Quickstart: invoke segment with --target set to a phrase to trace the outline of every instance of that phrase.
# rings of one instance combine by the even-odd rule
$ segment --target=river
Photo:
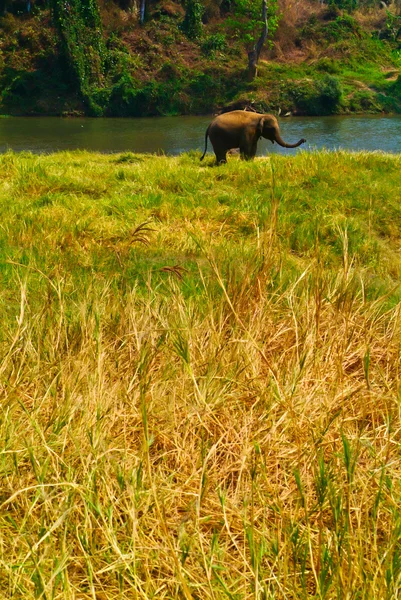
[[[109,119],[33,117],[14,117],[0,118],[0,154],[10,149],[19,152],[47,153],[75,149],[83,149],[108,153],[128,151],[142,153],[162,153],[174,155],[192,150],[204,150],[204,135],[211,118],[206,116],[194,117],[183,116],[130,119]],[[279,119],[282,136],[286,142],[292,143],[303,137],[307,139],[306,144],[294,150],[285,149],[262,139],[258,146],[258,155],[264,155],[271,152],[289,154],[304,150],[337,149],[374,151],[378,150],[393,153],[401,153],[401,116],[371,116],[291,117]],[[208,150],[212,151],[209,140]]]

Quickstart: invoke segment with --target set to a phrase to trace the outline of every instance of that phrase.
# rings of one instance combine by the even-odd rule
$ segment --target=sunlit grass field
[[[298,152],[243,162],[234,157],[217,169],[211,155],[201,164],[197,153],[174,157],[73,152],[41,156],[8,153],[0,156],[0,388],[0,597],[6,599],[146,600],[391,599],[401,595],[401,359],[401,155]]]

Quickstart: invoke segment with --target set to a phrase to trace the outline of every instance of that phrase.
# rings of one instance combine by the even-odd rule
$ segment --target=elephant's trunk
[[[291,144],[286,143],[281,137],[279,133],[277,132],[276,134],[275,141],[281,146],[285,148],[294,148],[299,146],[306,142],[306,139],[302,138],[297,143]]]

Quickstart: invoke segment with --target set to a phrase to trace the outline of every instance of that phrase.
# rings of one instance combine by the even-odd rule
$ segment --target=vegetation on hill
[[[0,502],[0,597],[29,600],[118,599],[197,600],[399,598],[401,591],[400,335],[401,211],[399,200],[401,157],[381,154],[301,153],[289,158],[276,155],[247,164],[234,157],[223,168],[212,168],[213,157],[200,164],[199,153],[172,158],[135,155],[105,155],[76,152],[44,156],[7,153],[0,156],[1,327]]]
[[[252,106],[260,110],[312,114],[359,112],[401,112],[400,46],[401,16],[398,0],[387,5],[375,0],[332,0],[328,4],[315,0],[272,0],[267,3],[269,36],[260,56],[257,78],[250,82],[247,73],[247,57],[262,29],[260,0],[152,0],[137,2],[133,0],[37,0],[32,3],[20,0],[3,0],[0,4],[0,87],[0,110],[6,114],[80,114],[125,116],[208,113],[226,106]]]

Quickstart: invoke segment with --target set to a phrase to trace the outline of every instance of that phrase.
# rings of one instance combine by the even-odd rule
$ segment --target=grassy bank
[[[174,158],[136,155],[105,155],[76,152],[41,156],[10,153],[0,156],[1,326],[0,337],[2,408],[0,419],[0,596],[5,598],[90,599],[397,598],[401,588],[400,443],[400,208],[399,199],[401,157],[381,154],[313,153],[267,157],[248,164],[232,158],[227,165],[215,169],[211,155],[201,164],[197,153]]]

